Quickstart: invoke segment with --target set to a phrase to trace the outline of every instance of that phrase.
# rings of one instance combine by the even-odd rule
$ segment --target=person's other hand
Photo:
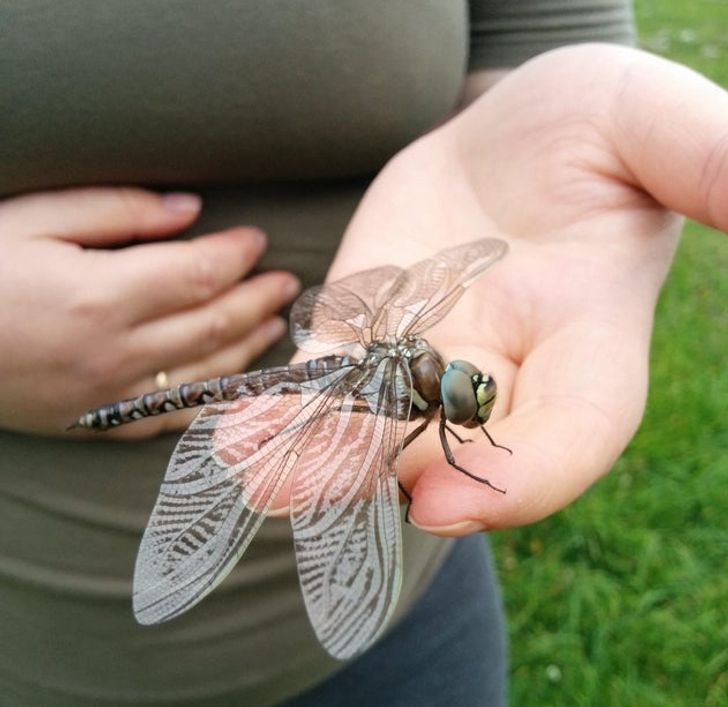
[[[286,331],[285,323],[274,313],[297,293],[298,282],[287,272],[270,272],[242,281],[264,250],[265,236],[252,228],[235,228],[186,241],[158,242],[190,225],[200,211],[199,197],[181,194],[162,195],[135,188],[90,188],[31,194],[0,201],[0,426],[25,432],[60,433],[89,407],[155,390],[155,373],[164,370],[171,385],[239,371]],[[174,414],[140,422],[116,433],[126,436],[144,436],[189,424],[189,416]]]
[[[458,463],[508,492],[503,496],[455,471],[445,460],[434,425],[402,455],[400,478],[412,494],[411,521],[434,532],[449,535],[529,523],[553,513],[576,498],[611,467],[640,424],[647,392],[649,344],[656,298],[673,256],[681,226],[680,212],[724,230],[728,229],[727,94],[691,70],[642,52],[614,46],[587,45],[550,51],[511,73],[465,111],[397,156],[373,183],[352,222],[330,274],[331,279],[388,262],[405,266],[451,245],[483,237],[501,237],[510,243],[510,253],[476,282],[441,323],[425,335],[447,360],[462,358],[495,375],[500,391],[493,418],[486,428],[498,443],[513,449],[513,455],[491,446],[479,430],[467,431],[476,443],[452,446]]]

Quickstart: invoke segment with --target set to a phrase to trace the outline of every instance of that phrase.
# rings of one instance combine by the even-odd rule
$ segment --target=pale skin
[[[728,215],[721,185],[728,185],[727,135],[728,95],[690,70],[641,52],[607,45],[582,45],[545,54],[506,75],[464,111],[397,155],[374,181],[347,230],[328,279],[386,263],[408,265],[443,248],[483,236],[507,239],[511,252],[469,290],[455,309],[427,337],[446,359],[463,358],[495,376],[500,393],[489,432],[514,455],[492,447],[482,434],[454,450],[459,463],[508,491],[500,495],[451,469],[444,460],[434,425],[401,457],[401,480],[413,497],[410,520],[434,533],[454,535],[533,522],[564,507],[608,471],[638,427],[646,398],[648,349],[655,302],[675,250],[683,214],[728,231]],[[236,371],[276,337],[260,331],[282,304],[286,273],[272,273],[239,283],[259,254],[252,229],[233,229],[195,243],[153,243],[117,251],[83,251],[78,247],[163,239],[190,223],[200,207],[168,209],[157,195],[130,190],[90,190],[23,197],[0,204],[0,228],[14,263],[33,263],[25,272],[0,264],[0,296],[22,310],[0,324],[0,377],[5,381],[0,402],[0,424],[16,429],[56,433],[87,407],[154,388],[154,372],[163,368],[174,383]],[[170,423],[162,415],[133,434],[154,434]],[[209,267],[196,269],[201,250]]]

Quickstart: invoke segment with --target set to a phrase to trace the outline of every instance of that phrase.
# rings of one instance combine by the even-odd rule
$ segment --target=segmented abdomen
[[[348,356],[326,356],[299,364],[271,368],[253,372],[220,377],[200,382],[188,383],[175,387],[144,394],[90,410],[80,417],[71,427],[100,430],[105,430],[140,419],[182,409],[262,394],[273,385],[283,382],[292,384],[289,392],[279,387],[278,393],[299,393],[301,383],[314,380],[353,362]]]

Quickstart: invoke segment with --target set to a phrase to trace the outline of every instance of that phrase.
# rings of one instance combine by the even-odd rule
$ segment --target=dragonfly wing
[[[470,284],[488,268],[506,254],[508,247],[504,241],[497,239],[482,239],[441,251],[431,258],[419,262],[400,274],[387,291],[383,293],[375,304],[377,311],[373,332],[374,338],[382,338],[387,334],[400,338],[410,335],[418,335],[434,325],[447,314]]]
[[[507,253],[507,243],[498,239],[483,239],[441,251],[431,258],[417,263],[406,270],[393,266],[385,266],[355,274],[338,281],[306,290],[293,305],[291,312],[291,335],[297,346],[303,350],[318,354],[338,348],[347,348],[357,344],[364,346],[393,334],[398,338],[423,332],[445,316],[472,281]]]
[[[371,340],[372,305],[402,272],[401,268],[393,266],[384,266],[354,274],[339,281],[311,288],[303,292],[292,307],[290,318],[292,339],[301,350],[317,354],[355,344],[367,345]]]
[[[142,624],[159,623],[184,612],[202,599],[227,575],[243,553],[259,528],[271,504],[289,476],[311,428],[341,401],[328,392],[338,390],[352,370],[351,365],[300,386],[295,393],[290,381],[278,383],[259,396],[205,406],[182,436],[171,458],[155,505],[140,545],[135,567],[133,601],[136,618]]]
[[[396,469],[411,401],[411,386],[408,369],[386,358],[366,388],[351,394],[344,400],[340,414],[327,416],[304,450],[297,466],[291,494],[291,516],[300,582],[309,617],[319,640],[327,651],[336,658],[346,659],[364,650],[382,631],[395,607],[400,588],[402,555],[399,498]],[[373,398],[366,406],[356,405],[362,396]]]

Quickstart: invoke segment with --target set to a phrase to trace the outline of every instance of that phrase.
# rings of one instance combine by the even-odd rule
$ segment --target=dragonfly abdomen
[[[90,429],[105,430],[140,419],[182,409],[195,407],[234,398],[239,388],[239,383],[234,380],[243,377],[239,375],[216,378],[202,382],[184,384],[176,387],[148,393],[91,410],[81,417],[73,426]]]
[[[350,357],[331,355],[297,364],[270,368],[260,371],[230,375],[192,383],[186,383],[179,386],[143,394],[137,397],[123,400],[90,410],[80,417],[69,429],[77,428],[92,429],[102,431],[144,418],[178,410],[246,397],[260,395],[270,388],[273,383],[290,383],[290,392],[282,385],[280,393],[298,392],[302,382],[315,380],[344,366],[352,364]]]

